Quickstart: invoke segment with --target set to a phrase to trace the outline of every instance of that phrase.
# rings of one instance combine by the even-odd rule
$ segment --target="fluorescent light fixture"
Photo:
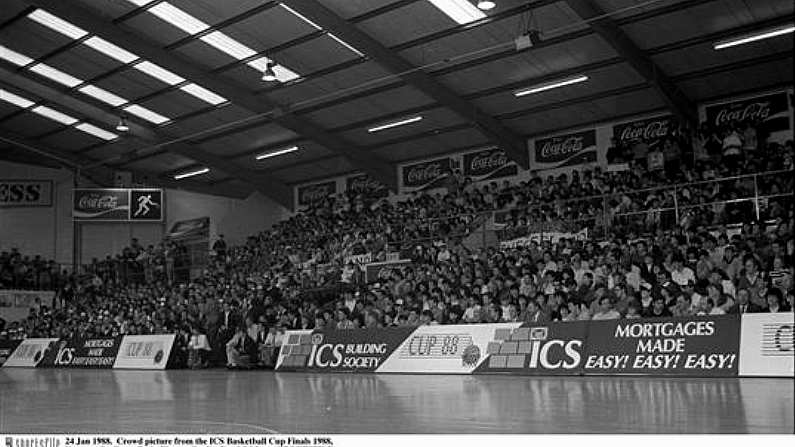
[[[76,124],[75,128],[104,140],[109,141],[118,138],[118,135],[88,123],[81,123],[77,125]]]
[[[265,72],[268,68],[268,63],[272,62],[276,65],[270,67],[274,72],[278,81],[285,82],[300,78],[298,74],[287,68],[281,65],[275,64],[275,61],[271,61],[267,56],[247,62],[247,65],[261,72]]]
[[[132,66],[136,69],[148,75],[169,85],[175,85],[183,82],[186,80],[180,76],[149,61],[143,61]]]
[[[571,77],[562,79],[541,84],[524,89],[519,90],[514,93],[515,97],[519,97],[565,86],[578,83],[583,82],[589,79],[587,75],[578,75]]]
[[[324,30],[314,22],[303,15],[299,13],[284,3],[279,3],[283,8],[309,25],[317,30]],[[325,33],[340,44],[361,57],[364,57],[364,54],[346,42],[329,32]]]
[[[256,156],[256,160],[261,160],[278,156],[297,151],[299,149],[297,146],[287,147],[289,148],[280,149],[264,153],[260,155]]]
[[[48,118],[57,122],[67,125],[73,125],[79,121],[75,118],[46,106],[37,106],[30,110],[35,113]]]
[[[191,95],[212,105],[218,105],[227,102],[227,99],[208,90],[196,84],[191,83],[181,87],[179,89]]]
[[[135,115],[146,120],[159,125],[164,123],[170,121],[170,119],[146,108],[137,104],[132,104],[123,108],[124,110],[131,114]]]
[[[128,100],[98,87],[89,84],[78,89],[78,91],[115,107],[120,106],[129,102]]]
[[[486,14],[472,4],[467,0],[428,0],[428,1],[455,21],[460,24],[465,24],[485,18]]]
[[[88,32],[42,9],[37,9],[28,15],[28,18],[35,21],[40,24],[75,40],[80,39],[89,34]]]
[[[485,10],[490,10],[496,7],[496,3],[492,1],[484,0],[479,0],[477,4],[478,9]]]
[[[368,132],[376,132],[387,129],[404,125],[416,122],[421,120],[424,118],[421,116],[417,116],[408,118],[388,123],[368,129]]]
[[[75,87],[83,82],[82,80],[78,79],[44,63],[39,63],[29,68],[31,71],[71,88]]]
[[[12,63],[18,66],[24,66],[30,64],[34,60],[26,56],[16,52],[4,46],[0,45],[0,58]]]
[[[238,60],[246,59],[253,56],[257,53],[252,49],[223,33],[218,31],[215,31],[200,37],[200,40]]]
[[[714,49],[719,50],[752,42],[766,39],[794,32],[795,30],[795,25],[790,24],[785,26],[753,33],[723,41],[714,44]]]
[[[0,100],[7,102],[22,108],[27,108],[35,104],[34,102],[22,97],[3,89],[0,89]]]
[[[348,49],[356,54],[361,57],[365,57],[365,55],[360,51],[355,48],[335,35],[331,33],[327,33],[327,35]]]
[[[162,2],[148,9],[150,13],[180,29],[190,35],[196,34],[209,28],[208,24],[200,20],[178,8],[166,2]]]
[[[106,40],[96,36],[93,36],[83,42],[84,44],[112,58],[125,64],[128,64],[138,59],[138,56]]]
[[[190,171],[182,174],[174,175],[174,180],[178,180],[199,175],[204,174],[209,172],[211,170],[208,168],[203,168],[194,171]]]

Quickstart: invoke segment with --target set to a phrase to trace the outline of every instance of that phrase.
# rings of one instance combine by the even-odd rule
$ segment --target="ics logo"
[[[473,344],[466,347],[463,352],[462,357],[462,365],[466,367],[472,367],[477,365],[479,360],[481,356],[481,351],[479,347]]]

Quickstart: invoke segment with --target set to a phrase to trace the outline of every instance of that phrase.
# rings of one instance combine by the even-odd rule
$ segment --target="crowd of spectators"
[[[17,248],[13,248],[9,251],[0,251],[0,289],[50,290],[59,287],[68,276],[54,260],[46,260],[39,255],[32,256],[23,254]]]

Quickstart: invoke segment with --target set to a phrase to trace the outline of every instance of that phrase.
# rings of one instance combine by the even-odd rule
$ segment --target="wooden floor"
[[[339,433],[676,433],[793,433],[793,381],[781,379],[723,379],[612,377],[537,378],[509,376],[314,375],[294,373],[208,371],[128,371],[13,369],[0,369],[0,432],[5,433]]]

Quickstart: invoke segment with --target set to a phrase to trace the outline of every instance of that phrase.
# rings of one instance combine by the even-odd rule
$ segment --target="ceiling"
[[[513,159],[526,166],[525,138],[639,113],[669,109],[684,119],[695,117],[695,103],[742,92],[792,85],[792,34],[720,51],[712,50],[716,40],[793,22],[793,2],[787,0],[750,1],[746,0],[502,0],[480,20],[461,26],[426,0],[320,0],[316,2],[245,0],[3,0],[0,22],[0,50],[27,58],[16,63],[0,56],[0,88],[34,103],[25,109],[0,100],[0,159],[42,164],[78,167],[101,182],[115,171],[130,171],[149,182],[237,197],[258,190],[289,206],[292,185],[361,170],[395,188],[397,163],[498,143]],[[42,105],[113,133],[121,114],[127,119],[131,130],[110,141],[33,112]],[[589,81],[520,98],[512,95],[517,89],[584,73]],[[161,19],[157,13],[176,9],[205,24],[205,29],[191,34]],[[31,18],[40,9],[81,28],[84,33],[69,37]],[[263,82],[261,67],[266,59],[277,63],[277,75],[289,79],[289,70],[301,77],[285,82]],[[517,51],[512,41],[529,28],[538,29],[541,38],[531,48]],[[417,123],[374,133],[367,128],[418,114],[424,118]],[[165,69],[178,78],[168,83],[145,72],[143,61]],[[300,149],[288,154],[256,161],[256,154],[292,146]],[[209,166],[210,172],[176,183],[173,175]],[[111,57],[96,42],[109,42],[133,55]],[[115,95],[119,102],[86,94],[87,85]],[[74,78],[57,81],[41,67],[51,67]],[[244,46],[227,45],[225,52],[212,45],[230,38]],[[155,114],[143,117],[140,108]]]

